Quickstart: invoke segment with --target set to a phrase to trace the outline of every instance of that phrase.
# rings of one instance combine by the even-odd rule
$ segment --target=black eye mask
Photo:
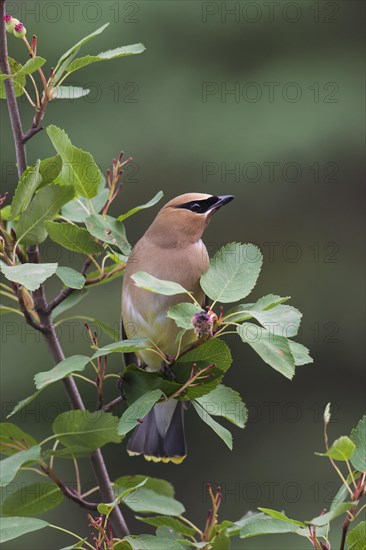
[[[190,201],[181,205],[177,206],[177,208],[183,208],[191,211],[195,213],[202,214],[206,213],[212,206],[219,202],[219,197],[215,196],[210,197],[202,200]]]

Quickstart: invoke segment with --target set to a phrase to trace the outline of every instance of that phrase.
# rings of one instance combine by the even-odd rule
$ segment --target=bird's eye
[[[194,203],[190,206],[190,210],[193,212],[200,213],[201,211],[201,207],[199,203]]]

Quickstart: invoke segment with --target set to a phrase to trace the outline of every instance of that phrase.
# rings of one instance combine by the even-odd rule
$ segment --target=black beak
[[[235,197],[232,195],[221,195],[223,196],[218,196],[218,199],[215,204],[211,207],[209,211],[211,212],[215,212],[223,206],[227,204],[232,201]]]
[[[232,195],[224,195],[218,197],[219,199],[218,203],[217,203],[220,207],[227,204],[232,201],[235,197]]]

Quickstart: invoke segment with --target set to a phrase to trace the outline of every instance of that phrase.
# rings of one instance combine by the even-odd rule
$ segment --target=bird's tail
[[[172,462],[178,464],[182,462],[186,456],[187,452],[184,430],[184,410],[185,406],[184,402],[171,399],[166,401],[156,404],[152,410],[145,416],[141,424],[136,427],[128,443],[127,450],[129,455],[133,456],[142,454],[146,460],[157,462]]]

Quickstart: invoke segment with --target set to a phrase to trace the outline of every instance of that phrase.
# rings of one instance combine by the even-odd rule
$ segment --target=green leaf
[[[254,287],[260,272],[262,264],[262,255],[259,249],[253,244],[230,243],[217,252],[211,261],[210,267],[208,271],[202,275],[200,281],[202,289],[211,299],[222,303],[235,302],[247,296]]]
[[[226,343],[224,341],[217,338],[212,338],[194,350],[190,351],[180,358],[176,364],[200,362],[204,362],[208,365],[213,364],[219,369],[224,372],[226,372],[232,363],[232,358],[230,350]]]
[[[202,406],[194,401],[192,401],[193,406],[196,411],[198,415],[224,442],[231,451],[233,447],[232,437],[231,433],[225,428],[215,421],[205,410]]]
[[[264,296],[257,300],[257,302],[253,305],[253,309],[258,310],[269,310],[287,301],[291,298],[290,296],[282,297],[278,295],[269,294]]]
[[[208,415],[220,416],[225,418],[240,428],[244,428],[248,417],[247,410],[240,397],[239,393],[230,388],[223,385],[220,385],[211,392],[197,399],[196,400]]]
[[[56,180],[60,173],[62,168],[62,161],[61,156],[58,155],[45,159],[40,162],[39,170],[42,180],[39,188],[43,188],[44,186],[48,185]]]
[[[16,97],[20,96],[24,93],[23,89],[26,84],[26,77],[24,74],[16,75],[21,69],[22,65],[13,59],[9,57],[10,73],[11,73]],[[3,81],[9,78],[9,75],[6,75],[0,71],[0,99],[6,99],[6,93],[4,83]]]
[[[164,195],[162,191],[159,191],[150,201],[143,205],[138,206],[133,208],[130,210],[125,214],[120,215],[117,219],[119,222],[123,221],[136,213],[140,211],[151,207],[158,203]]]
[[[350,531],[347,537],[347,546],[348,550],[366,550],[366,521],[362,521],[355,527]]]
[[[340,487],[331,504],[330,509],[331,510],[332,510],[340,503],[344,502],[349,496],[349,492],[345,484],[343,483]],[[361,473],[359,472],[352,472],[352,478],[350,474],[349,474],[346,479],[346,480],[349,486],[352,482],[352,479],[356,481],[361,475]]]
[[[84,223],[91,213],[90,211],[91,207],[97,214],[101,211],[107,202],[109,194],[109,189],[105,188],[105,180],[102,176],[99,186],[97,195],[92,200],[81,197],[77,200],[74,200],[66,204],[61,211],[63,217],[74,222],[80,223]]]
[[[137,536],[127,536],[124,540],[128,542],[131,546],[133,550],[184,550],[185,547],[183,546],[177,541],[167,537],[164,538],[153,535],[139,535]]]
[[[11,214],[9,219],[13,220],[23,212],[26,210],[35,192],[42,180],[40,173],[40,160],[38,160],[35,165],[29,167],[23,172],[16,189],[11,205]]]
[[[122,539],[118,541],[118,542],[114,544],[114,546],[113,550],[132,550],[132,546],[129,543],[129,542],[124,539]]]
[[[88,296],[89,292],[85,289],[77,293],[74,293],[69,296],[53,310],[52,315],[52,319],[54,320],[61,315],[67,311],[81,302],[84,298]]]
[[[354,468],[361,472],[366,471],[366,415],[364,415],[358,424],[356,428],[352,430],[350,438],[356,447],[352,456],[351,461]]]
[[[139,424],[139,420],[143,419],[149,412],[158,401],[162,397],[163,393],[160,389],[156,389],[149,392],[138,399],[129,407],[126,409],[121,418],[118,427],[118,433],[121,435],[125,435]]]
[[[291,521],[275,518],[267,515],[255,514],[251,519],[249,517],[241,529],[240,534],[240,538],[248,538],[262,535],[297,532],[299,525]]]
[[[263,328],[257,326],[251,323],[244,323],[237,327],[237,331],[244,343],[248,343],[264,361],[266,363],[289,379],[292,379],[295,372],[295,365],[293,357],[290,350],[289,344],[287,339],[283,337],[274,335],[269,331]]]
[[[41,451],[41,447],[37,445],[26,450],[18,452],[4,459],[0,463],[0,487],[3,487],[7,485],[12,481],[23,464],[30,461],[35,461],[39,460]]]
[[[350,459],[356,447],[352,440],[346,436],[342,436],[334,441],[329,450],[325,453],[315,453],[319,456],[326,456],[335,460],[346,461]]]
[[[261,298],[255,303],[244,304],[240,304],[231,308],[226,312],[224,318],[229,317],[228,322],[236,322],[238,323],[251,318],[252,317],[251,312],[252,310],[257,311],[266,311],[271,309],[284,302],[289,300],[291,297],[281,297],[277,295],[270,294]]]
[[[4,221],[8,221],[11,215],[11,205],[8,205],[3,208],[0,209],[0,220]]]
[[[183,302],[170,307],[167,313],[167,317],[173,319],[178,327],[186,329],[186,330],[193,329],[192,320],[194,315],[203,311],[202,308],[200,308],[195,304],[187,302]]]
[[[269,330],[274,334],[288,338],[295,336],[298,332],[302,315],[296,308],[286,305],[278,305],[270,309],[262,311],[251,310],[250,312],[251,316],[257,320],[260,324]]]
[[[87,96],[90,92],[90,89],[76,86],[58,86],[54,91],[52,99],[58,99],[56,100],[64,99],[73,100]]]
[[[74,59],[67,68],[66,72],[70,74],[84,67],[97,62],[114,59],[127,56],[143,53],[146,49],[143,44],[140,43],[131,45],[119,47],[114,49],[99,53],[98,55],[88,55],[81,58]]]
[[[289,347],[295,363],[295,366],[301,366],[306,364],[313,363],[313,360],[309,353],[309,350],[303,345],[299,343],[288,340]]]
[[[145,523],[156,527],[165,526],[176,531],[181,534],[185,536],[192,536],[197,532],[188,526],[178,519],[173,517],[165,516],[146,517],[142,517],[136,516],[136,520],[137,519]]]
[[[287,521],[301,527],[305,528],[306,526],[303,522],[289,518],[283,513],[276,510],[265,508],[260,507],[258,510],[274,518],[279,519],[286,521]]]
[[[172,368],[175,376],[175,383],[184,384],[189,379],[193,363],[196,363],[196,370],[199,371],[211,365],[211,367],[208,373],[210,376],[205,382],[195,386],[190,386],[180,398],[192,400],[200,397],[211,392],[217,387],[221,380],[224,372],[230,367],[232,360],[230,350],[224,341],[213,337],[197,348],[182,356]]]
[[[72,550],[85,549],[85,546],[84,548],[83,543],[88,539],[86,538],[81,541],[77,542],[77,543],[70,546],[64,547],[61,549],[59,550]],[[117,545],[114,545],[114,549],[112,550],[128,550],[127,548],[123,549],[122,548],[120,549],[117,548],[118,542]]]
[[[141,483],[146,479],[144,486],[146,489],[150,489],[156,493],[169,497],[174,497],[174,488],[172,484],[162,479],[150,477],[146,477],[145,475],[131,475],[129,476],[124,476],[120,477],[115,480],[113,485],[115,491],[124,491],[130,488],[135,487]]]
[[[161,372],[150,372],[142,369],[130,363],[123,373],[123,389],[129,406],[139,398],[152,390],[159,389],[168,397],[178,391],[181,387],[182,383],[178,383],[169,381],[163,376]]]
[[[230,537],[239,536],[241,530],[243,526],[250,522],[256,517],[258,519],[266,516],[262,513],[249,511],[240,519],[235,522],[224,521],[223,523],[225,528],[227,532]]]
[[[62,55],[56,65],[54,77],[55,84],[60,78],[67,67],[78,52],[82,46],[100,34],[108,27],[110,23],[107,23],[102,26],[92,33],[88,35],[79,41],[71,48]]]
[[[73,145],[65,132],[56,126],[52,125],[47,128],[47,132],[56,150],[63,160],[63,165],[60,177],[63,184],[73,184],[78,195],[90,199],[97,195],[98,190],[101,179],[101,173],[91,154]]]
[[[50,277],[55,274],[57,268],[57,264],[38,264],[28,263],[12,266],[8,266],[2,262],[0,262],[0,269],[6,278],[11,281],[19,284],[31,291],[38,289],[42,283]]]
[[[34,376],[34,380],[36,387],[38,390],[43,388],[50,384],[62,379],[68,376],[74,372],[79,372],[84,371],[87,364],[89,363],[90,359],[89,357],[81,355],[77,355],[67,358],[62,361],[49,371],[39,373]]]
[[[16,442],[20,442],[24,446],[24,442],[28,447],[34,447],[37,443],[33,437],[26,433],[14,424],[10,423],[0,423],[0,453],[7,455],[12,455],[18,452],[19,449],[14,448],[13,445],[16,445]]]
[[[230,550],[230,538],[225,531],[226,530],[222,530],[218,535],[213,542],[212,546],[212,550]]]
[[[0,524],[0,543],[15,539],[23,535],[31,532],[36,531],[48,526],[48,522],[35,518],[13,517],[6,518],[2,518]]]
[[[73,269],[69,267],[57,267],[56,274],[67,287],[80,290],[85,284],[85,277],[80,273]]]
[[[110,504],[100,503],[97,507],[98,511],[108,517],[115,507],[121,503],[125,501],[126,497],[131,494],[136,492],[141,486],[145,485],[147,478],[146,477],[143,481],[136,486],[128,488],[117,496],[115,500]]]
[[[18,223],[16,227],[17,239],[25,244],[40,244],[47,238],[47,232],[45,228],[45,223],[49,220],[53,219],[58,213],[61,207],[72,199],[74,194],[74,190],[72,186],[48,185],[40,190],[33,199],[25,212],[21,215]]]
[[[138,272],[130,276],[134,282],[137,287],[156,293],[168,296],[179,294],[189,294],[189,292],[178,283],[170,281],[159,279],[148,273],[144,272]]]
[[[117,432],[118,418],[109,413],[98,411],[92,412],[84,410],[71,410],[59,415],[55,420],[53,424],[53,432],[64,446],[72,449],[74,447],[78,448],[82,447],[91,451],[99,448],[108,443],[119,443],[121,439]]]
[[[30,75],[28,74],[32,74],[35,72],[46,63],[46,59],[43,58],[39,56],[37,56],[28,60],[15,75],[16,77]]]
[[[110,344],[102,348],[95,352],[91,359],[95,359],[98,357],[110,354],[111,353],[128,353],[137,351],[149,348],[151,344],[149,340],[145,338],[140,338],[138,339],[134,339],[124,340]]]
[[[38,482],[31,485],[22,485],[20,489],[8,496],[3,503],[2,510],[4,515],[8,516],[16,513],[20,516],[37,516],[57,507],[63,500],[63,494],[56,484],[52,483],[38,483]]]
[[[97,243],[91,236],[87,230],[68,223],[46,222],[46,228],[51,239],[65,248],[75,252],[89,256],[95,255],[101,253],[103,250],[102,246]]]
[[[34,400],[41,392],[43,390],[38,390],[38,391],[34,393],[26,398],[20,401],[14,408],[7,416],[8,419],[21,410]]]
[[[224,531],[220,533],[219,533],[217,537],[215,539],[212,545],[212,550],[230,550],[230,538]]]
[[[337,505],[334,509],[322,515],[312,519],[312,520],[305,523],[309,524],[314,525],[319,527],[324,526],[331,522],[334,519],[344,514],[349,510],[354,507],[354,503],[350,502],[346,502]]]
[[[155,513],[170,516],[178,516],[183,514],[185,510],[183,505],[175,499],[155,492],[150,489],[148,489],[144,486],[126,497],[123,502],[134,512],[145,513]]]
[[[85,222],[87,229],[92,236],[110,245],[116,246],[123,254],[129,255],[131,251],[131,248],[127,240],[124,224],[109,216],[103,217],[97,214],[93,214],[86,219]]]

